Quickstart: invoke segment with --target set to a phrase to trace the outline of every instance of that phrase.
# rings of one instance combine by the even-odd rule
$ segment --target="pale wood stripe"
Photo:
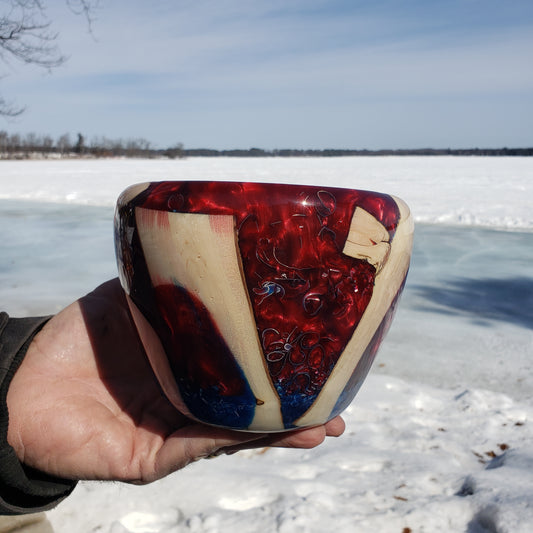
[[[152,282],[156,286],[163,283],[176,283],[197,296],[208,310],[245,375],[256,398],[260,401],[256,408],[254,420],[248,430],[261,431],[267,429],[283,429],[279,399],[269,378],[261,348],[250,301],[247,292],[238,248],[234,217],[223,215],[209,215],[156,211],[138,207],[135,212],[138,231]]]

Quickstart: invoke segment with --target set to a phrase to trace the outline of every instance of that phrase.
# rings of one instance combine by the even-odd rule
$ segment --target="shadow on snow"
[[[427,300],[434,305],[416,305],[417,310],[436,312],[444,314],[466,315],[474,322],[483,323],[483,320],[497,320],[509,322],[533,330],[533,278],[525,277],[497,279],[486,278],[482,279],[470,279],[466,278],[450,280],[442,287],[419,285],[413,285],[409,288],[414,294]]]

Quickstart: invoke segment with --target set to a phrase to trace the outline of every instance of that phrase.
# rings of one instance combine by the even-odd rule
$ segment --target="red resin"
[[[171,284],[166,284],[155,287],[155,295],[159,309],[164,310],[163,317],[168,328],[169,338],[163,339],[165,344],[173,349],[168,354],[171,367],[175,375],[184,376],[202,389],[217,387],[218,393],[224,396],[237,396],[245,393],[245,383],[229,350],[223,340],[217,326],[213,322],[205,306],[189,292],[182,288]],[[195,357],[186,357],[192,353]]]

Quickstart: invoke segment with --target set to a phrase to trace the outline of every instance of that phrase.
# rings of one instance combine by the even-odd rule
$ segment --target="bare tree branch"
[[[66,0],[68,6],[71,11],[77,15],[83,15],[87,22],[90,34],[92,30],[93,23],[96,19],[95,14],[96,9],[100,6],[100,0]]]
[[[52,22],[47,16],[45,9],[45,3],[41,0],[0,0],[0,59],[3,63],[8,65],[15,62],[31,65],[50,70],[63,64],[68,59],[61,52],[56,42],[59,34],[52,30]],[[72,12],[85,18],[90,32],[94,18],[94,10],[99,4],[99,0],[65,0],[67,6]],[[0,115],[7,117],[19,116],[25,109],[12,106],[0,96]]]
[[[15,106],[6,101],[4,98],[0,97],[0,114],[6,118],[12,118],[16,117],[20,115],[24,112],[25,108]]]

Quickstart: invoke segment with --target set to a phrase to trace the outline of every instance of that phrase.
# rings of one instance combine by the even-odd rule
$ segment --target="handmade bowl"
[[[401,200],[385,194],[348,189],[294,185],[192,181],[144,183],[130,187],[119,196],[115,217],[115,241],[119,274],[135,323],[153,369],[168,399],[185,415],[207,424],[246,431],[280,431],[321,424],[343,411],[354,397],[367,374],[392,319],[408,270],[414,225],[408,208]]]

